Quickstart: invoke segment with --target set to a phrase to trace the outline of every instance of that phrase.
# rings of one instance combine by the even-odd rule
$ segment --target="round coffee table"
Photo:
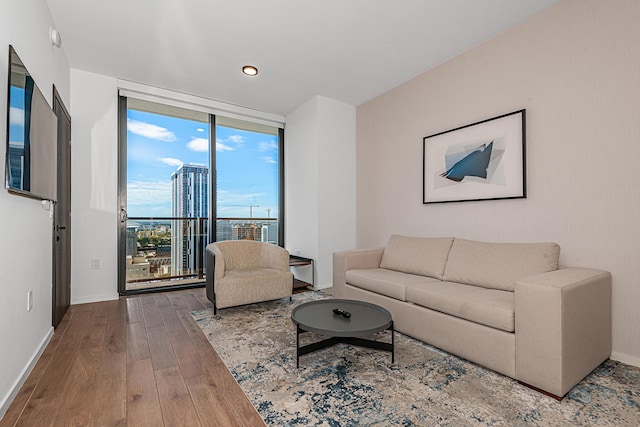
[[[391,352],[392,364],[394,360],[394,333],[392,316],[385,308],[369,303],[355,300],[339,299],[328,299],[304,303],[293,309],[291,317],[293,322],[297,327],[296,343],[297,355],[297,367],[299,367],[299,357],[340,343],[349,344]],[[300,347],[300,333],[311,332],[331,337],[327,339]],[[384,330],[391,330],[391,343],[383,342],[362,338]]]

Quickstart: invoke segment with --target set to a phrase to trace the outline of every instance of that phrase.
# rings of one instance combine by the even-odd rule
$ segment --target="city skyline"
[[[128,217],[171,217],[171,176],[183,164],[203,165],[211,170],[209,159],[209,123],[173,117],[130,109],[127,115],[127,207]],[[278,136],[221,126],[216,126],[216,138],[218,217],[259,218],[278,216]]]

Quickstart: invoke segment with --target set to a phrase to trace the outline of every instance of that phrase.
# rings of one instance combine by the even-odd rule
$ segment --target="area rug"
[[[215,316],[212,309],[193,312],[193,317],[267,425],[286,426],[490,426],[567,426],[574,425],[597,426],[640,426],[640,369],[608,360],[578,385],[560,402],[520,385],[514,380],[395,332],[395,363],[391,363],[390,353],[342,344],[300,357],[300,368],[296,369],[295,328],[290,317],[292,309],[300,303],[330,296],[327,291],[296,294],[291,302],[287,299],[221,310]],[[371,338],[389,341],[388,330]],[[304,333],[304,343],[322,338]]]

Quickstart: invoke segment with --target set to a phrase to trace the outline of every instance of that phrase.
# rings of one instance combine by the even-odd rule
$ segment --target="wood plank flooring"
[[[203,288],[129,297],[107,302],[71,306],[33,370],[0,423],[0,427],[11,426],[265,426],[263,422],[190,315],[190,311],[212,307]]]

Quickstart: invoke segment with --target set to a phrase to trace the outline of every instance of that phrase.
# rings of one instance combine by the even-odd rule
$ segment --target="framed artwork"
[[[423,142],[423,204],[468,201],[526,198],[525,141],[525,109],[424,137]]]

